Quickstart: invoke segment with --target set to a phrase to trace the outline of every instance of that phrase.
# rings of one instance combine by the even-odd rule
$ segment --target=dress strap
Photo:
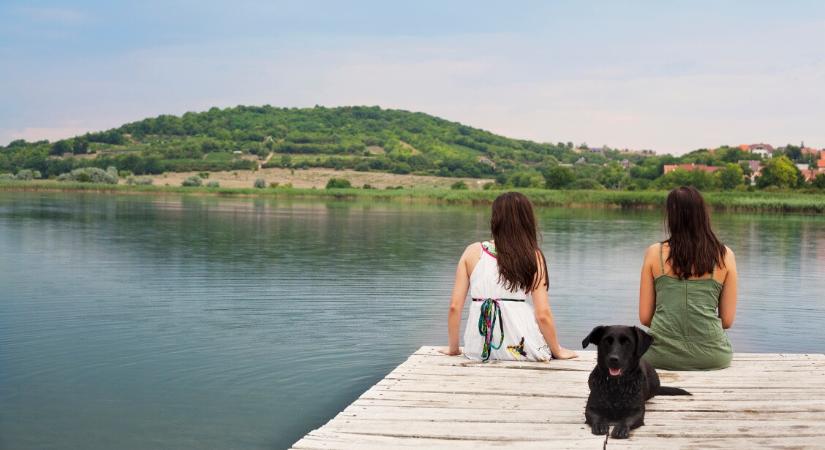
[[[660,259],[661,275],[665,275],[665,270],[663,252],[663,246],[664,242],[660,242],[660,249],[659,253]]]
[[[480,243],[482,248],[482,253],[486,253],[490,256],[494,258],[496,258],[496,251],[495,246],[492,242],[488,241],[484,241]]]

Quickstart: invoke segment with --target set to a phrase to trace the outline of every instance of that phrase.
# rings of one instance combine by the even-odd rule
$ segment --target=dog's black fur
[[[598,347],[597,365],[590,374],[588,383],[590,391],[585,410],[585,423],[590,425],[593,434],[602,435],[608,433],[610,424],[615,424],[611,436],[615,438],[628,438],[630,430],[644,425],[645,402],[656,395],[692,395],[683,389],[661,386],[656,370],[641,357],[653,342],[653,338],[641,328],[624,326],[596,326],[582,343],[584,349],[591,343]]]

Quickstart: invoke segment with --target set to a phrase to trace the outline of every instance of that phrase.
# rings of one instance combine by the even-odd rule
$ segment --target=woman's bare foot
[[[556,351],[552,351],[553,358],[562,360],[576,358],[578,355],[574,352],[570,350],[561,347]]]
[[[461,354],[461,352],[460,348],[458,349],[451,349],[447,347],[442,347],[444,348],[439,348],[438,351],[443,354],[450,356],[456,356]]]

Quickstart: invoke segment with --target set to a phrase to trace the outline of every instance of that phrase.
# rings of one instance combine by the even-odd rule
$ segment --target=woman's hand
[[[447,347],[445,347],[438,350],[439,352],[448,356],[457,356],[462,354],[461,349],[459,348],[454,349]]]
[[[555,351],[551,351],[552,355],[555,359],[565,360],[566,359],[572,359],[578,357],[577,353],[562,347],[560,347]]]

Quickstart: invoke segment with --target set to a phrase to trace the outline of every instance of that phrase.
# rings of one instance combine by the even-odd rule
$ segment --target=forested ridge
[[[114,167],[119,171],[140,175],[176,171],[209,171],[255,169],[259,167],[280,167],[298,170],[315,167],[459,177],[494,178],[499,185],[516,187],[637,189],[664,188],[680,184],[692,184],[704,189],[744,187],[747,183],[748,167],[741,161],[762,160],[760,156],[736,147],[722,146],[716,149],[701,149],[679,157],[642,152],[633,152],[569,142],[543,143],[509,138],[419,112],[356,106],[350,107],[279,108],[267,106],[245,106],[186,113],[181,116],[163,115],[126,124],[118,128],[51,142],[14,141],[0,149],[0,173],[14,174],[22,170],[34,171],[44,178],[54,177],[80,167]],[[777,178],[784,187],[801,187],[805,184],[788,156],[799,162],[798,147],[786,146],[788,155],[773,159],[783,166],[775,170],[796,170],[794,177]],[[664,176],[663,165],[690,162],[720,166],[718,173],[679,170]]]

